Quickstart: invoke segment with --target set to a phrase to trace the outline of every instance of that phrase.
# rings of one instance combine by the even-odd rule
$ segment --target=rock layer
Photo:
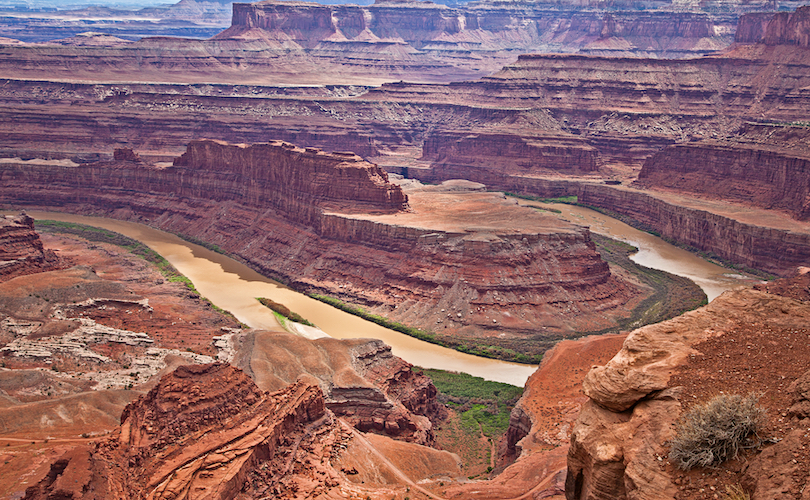
[[[21,275],[56,269],[63,265],[61,261],[52,250],[45,250],[39,236],[34,229],[34,219],[24,214],[14,217],[5,216],[0,219],[0,283]]]
[[[296,451],[302,439],[313,433],[320,434],[323,440],[314,456],[319,462],[328,456],[336,436],[336,424],[325,408],[322,395],[317,387],[305,384],[296,384],[281,392],[270,394],[261,392],[247,376],[228,365],[183,366],[163,378],[156,387],[124,410],[121,427],[109,438],[90,448],[80,448],[53,464],[50,476],[26,491],[26,498],[151,498],[232,498],[249,486],[248,475],[270,462],[273,471],[264,489],[278,493],[286,489],[281,483],[295,457],[283,458],[284,449],[295,443],[291,450]],[[315,487],[324,492],[336,484],[334,474],[323,478]]]
[[[587,230],[519,208],[497,195],[482,193],[414,193],[409,211],[395,211],[404,205],[405,197],[401,189],[386,182],[386,174],[374,165],[347,154],[327,154],[280,144],[249,148],[208,142],[192,144],[189,154],[170,167],[158,167],[132,162],[92,163],[74,167],[1,163],[3,190],[9,202],[74,211],[102,213],[122,219],[147,220],[155,226],[212,243],[244,259],[265,274],[282,277],[304,290],[325,292],[374,307],[376,312],[428,330],[440,328],[450,341],[459,333],[476,338],[493,329],[519,339],[543,333],[519,349],[533,354],[546,347],[549,340],[572,331],[594,331],[615,326],[615,318],[627,315],[642,293],[613,276],[594,249]],[[260,168],[252,155],[254,151],[275,151],[279,163],[270,168]],[[243,171],[231,166],[228,154],[244,155]],[[513,210],[523,211],[523,216],[515,223]],[[453,307],[455,318],[439,309]],[[357,195],[362,202],[353,204],[349,197]],[[569,314],[573,309],[580,313],[572,319]],[[481,214],[470,220],[469,211]]]
[[[809,132],[803,127],[754,125],[750,123],[733,136],[723,141],[701,141],[671,146],[649,158],[639,174],[638,185],[644,187],[661,188],[708,197],[755,205],[765,208],[787,211],[800,220],[806,220],[810,215],[810,151],[806,146]]]

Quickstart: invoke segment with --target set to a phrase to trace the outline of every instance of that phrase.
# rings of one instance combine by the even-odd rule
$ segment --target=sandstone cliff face
[[[19,216],[13,217],[6,216],[0,219],[0,283],[21,275],[56,269],[62,265],[61,261],[52,250],[45,250],[39,236],[34,229],[34,220],[23,213]]]
[[[773,127],[748,125],[747,129],[725,141],[704,141],[671,146],[649,158],[639,174],[638,185],[646,187],[665,188],[714,198],[723,199],[789,212],[797,219],[804,220],[810,217],[810,151],[803,146],[810,133],[803,127]]]
[[[594,367],[585,378],[583,388],[590,401],[584,405],[572,435],[566,484],[566,499],[682,498],[704,498],[690,488],[691,479],[675,479],[679,472],[665,463],[669,451],[667,442],[674,437],[675,423],[684,406],[692,404],[692,398],[705,399],[718,392],[745,393],[747,387],[769,387],[773,382],[770,377],[784,381],[785,374],[804,373],[807,362],[782,354],[775,355],[784,358],[784,368],[752,370],[763,362],[762,355],[751,351],[755,347],[745,339],[751,332],[771,338],[784,338],[785,333],[800,330],[810,316],[810,305],[792,299],[755,290],[738,289],[724,294],[705,307],[669,321],[632,331],[617,355],[604,366]],[[752,499],[776,498],[771,495],[775,480],[772,473],[759,474],[764,470],[777,471],[780,463],[772,458],[784,456],[774,447],[765,450],[748,470],[749,480],[762,485]],[[786,433],[782,416],[788,413],[781,403],[767,405],[769,422],[767,432]],[[737,359],[731,368],[724,352],[717,356],[714,351],[722,345],[732,346]],[[718,357],[712,368],[691,368],[691,364]],[[749,370],[751,382],[741,383],[740,373]],[[770,401],[784,399],[780,388],[774,391]],[[729,472],[717,481],[734,481],[733,472]],[[721,483],[710,483],[715,491],[723,491]],[[792,474],[789,469],[777,474],[784,479]],[[762,468],[760,460],[770,464],[774,469]],[[708,491],[708,483],[696,486]],[[676,386],[690,380],[683,389]],[[737,334],[741,329],[750,333]]]
[[[395,211],[407,208],[407,198],[399,187],[389,183],[387,173],[376,165],[366,162],[352,152],[328,154],[313,148],[304,149],[279,141],[248,146],[209,141],[190,141],[186,152],[174,161],[174,166],[192,171],[197,184],[208,174],[216,176],[213,183],[227,185],[234,190],[242,186],[242,191],[219,193],[209,191],[210,180],[205,192],[196,190],[191,183],[179,186],[168,186],[176,195],[214,199],[236,199],[243,203],[256,206],[275,206],[290,212],[315,208],[334,209],[347,209]],[[284,207],[284,203],[296,204],[296,207]],[[182,179],[181,173],[175,177]]]
[[[478,182],[484,182],[491,187],[500,187],[497,178],[511,176],[534,176],[552,172],[580,174],[597,171],[597,150],[579,138],[564,134],[530,136],[512,133],[478,133],[445,131],[432,134],[425,139],[421,159],[430,161],[434,176],[438,179],[462,178]]]
[[[774,15],[768,25],[760,43],[768,45],[795,45],[803,47],[810,47],[810,8],[806,7],[798,7],[795,12],[780,12]]]

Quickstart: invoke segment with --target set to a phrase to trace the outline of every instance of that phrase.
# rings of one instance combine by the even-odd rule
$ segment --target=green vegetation
[[[764,410],[757,406],[759,395],[751,394],[747,396],[721,394],[702,404],[696,405],[684,414],[676,430],[677,436],[672,442],[669,458],[675,465],[684,470],[689,470],[695,467],[709,467],[716,466],[729,459],[736,458],[741,450],[760,447],[761,443],[757,433],[764,423]]]
[[[528,195],[519,194],[510,192],[504,192],[505,195],[516,198],[544,203],[558,203],[576,205],[578,204],[578,199],[576,195],[553,198],[544,198]]]
[[[522,394],[523,389],[509,384],[489,381],[464,373],[451,372],[442,370],[414,367],[413,371],[429,376],[439,392],[439,401],[456,411],[460,416],[462,429],[474,436],[479,436],[482,432],[486,437],[496,440],[507,430],[511,411]]]
[[[315,327],[315,325],[282,304],[275,302],[271,299],[259,297],[257,299],[261,304],[270,309],[276,314],[277,318],[281,316],[294,322],[313,327]],[[284,327],[284,322],[281,322]]]
[[[88,241],[111,244],[122,248],[154,265],[169,282],[182,283],[192,292],[199,296],[200,300],[208,304],[212,309],[237,321],[230,312],[216,306],[198,292],[190,279],[183,275],[162,256],[142,243],[118,233],[104,229],[86,225],[52,220],[38,220],[36,226],[38,231],[72,235],[80,237]],[[243,328],[247,326],[240,323]]]
[[[379,325],[419,339],[425,341],[433,343],[440,344],[433,333],[416,328],[407,326],[375,314],[371,313],[360,307],[350,305],[336,298],[317,294],[311,294],[310,297],[328,304],[345,312],[355,315]]]
[[[485,339],[478,339],[464,338],[456,335],[452,336],[442,336],[435,333],[406,325],[369,312],[361,307],[348,304],[336,298],[317,294],[310,294],[310,297],[328,304],[350,314],[355,315],[379,325],[418,339],[473,355],[489,358],[528,364],[537,364],[542,358],[542,354],[527,354],[508,347],[481,343]],[[537,348],[537,346],[527,346],[531,348]]]

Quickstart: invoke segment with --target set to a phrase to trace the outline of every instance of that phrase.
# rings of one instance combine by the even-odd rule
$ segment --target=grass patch
[[[284,305],[267,298],[258,297],[257,299],[261,304],[270,309],[278,316],[279,315],[294,322],[306,325],[312,327],[316,326],[298,314],[292,311]]]
[[[562,197],[552,198],[545,198],[534,196],[515,193],[509,192],[504,192],[505,195],[511,197],[544,203],[558,203],[576,205],[578,204],[578,199],[576,195]]]
[[[434,369],[414,367],[414,371],[428,376],[433,382],[439,392],[439,401],[454,409],[460,415],[462,427],[468,432],[478,435],[482,432],[489,438],[496,439],[507,430],[511,411],[523,392],[522,388],[504,383],[488,381],[468,374]]]
[[[219,313],[229,317],[243,328],[247,327],[237,320],[232,313],[213,304],[206,298],[200,295],[191,281],[159,254],[147,246],[138,241],[118,233],[104,229],[86,225],[52,220],[39,220],[34,223],[38,231],[45,232],[74,235],[89,241],[94,242],[111,244],[122,248],[155,266],[167,281],[185,285],[189,290],[199,296],[200,300]]]

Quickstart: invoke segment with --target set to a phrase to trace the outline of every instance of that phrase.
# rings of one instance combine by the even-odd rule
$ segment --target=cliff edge
[[[742,484],[753,499],[793,498],[807,480],[808,459],[803,435],[808,423],[804,408],[803,380],[808,369],[806,340],[810,305],[796,290],[808,287],[806,274],[757,289],[739,289],[725,293],[707,306],[662,323],[631,331],[620,352],[604,366],[593,367],[582,384],[588,398],[572,434],[565,493],[567,499],[683,498],[707,498],[731,485]],[[762,448],[745,453],[739,460],[726,462],[717,469],[683,472],[668,461],[669,441],[676,436],[676,425],[682,412],[721,393],[736,394],[760,393],[759,403],[767,418],[759,437],[766,441]],[[784,467],[785,457],[789,457],[790,467]]]

